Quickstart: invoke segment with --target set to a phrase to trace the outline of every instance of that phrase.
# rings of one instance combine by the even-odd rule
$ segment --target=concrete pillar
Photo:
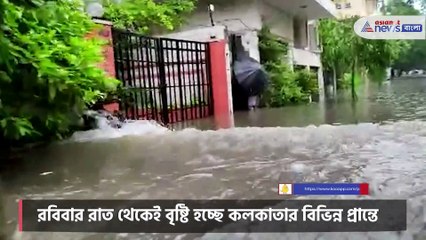
[[[248,31],[244,33],[241,38],[244,49],[248,52],[250,57],[258,61],[260,61],[259,42],[257,31]]]
[[[99,67],[105,70],[109,76],[114,77],[116,76],[115,64],[114,59],[114,53],[112,35],[112,23],[108,21],[95,19],[93,21],[100,27],[90,37],[97,37],[107,41],[104,47],[103,52],[104,59],[102,63],[99,64]],[[119,103],[109,103],[104,105],[104,109],[112,113],[119,110]]]
[[[286,57],[287,63],[288,63],[291,70],[294,70],[294,63],[295,65],[294,56],[294,44],[293,42],[289,42],[288,45],[288,52]]]
[[[318,86],[319,100],[321,102],[323,102],[325,98],[324,80],[323,71],[322,66],[319,66],[317,70],[317,82]],[[311,70],[311,66],[306,66],[307,70],[309,71]]]
[[[103,52],[104,60],[100,65],[100,67],[104,69],[110,76],[115,77],[116,71],[115,73],[114,54],[112,36],[112,23],[108,21],[95,19],[94,21],[98,26],[99,24],[99,28],[95,34],[95,36],[107,41],[106,45],[104,47]]]
[[[319,67],[317,76],[318,78],[318,83],[319,97],[319,101],[322,102],[325,100],[325,92],[324,81],[323,70],[322,66],[320,67]]]
[[[337,74],[335,69],[333,69],[333,70],[332,74],[333,73],[332,78],[333,80],[332,79],[333,83],[333,98],[336,98],[337,96]]]
[[[233,110],[232,103],[232,88],[231,79],[228,73],[228,66],[227,59],[229,54],[227,54],[226,41],[224,40],[220,40],[209,43],[211,70],[211,78],[213,97],[213,101],[214,117],[217,128],[229,128],[234,126]]]

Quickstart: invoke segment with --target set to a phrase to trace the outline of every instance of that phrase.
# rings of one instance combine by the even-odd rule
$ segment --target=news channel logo
[[[355,33],[361,37],[368,39],[372,39],[405,40],[426,40],[425,29],[426,16],[371,16],[369,17],[364,17],[357,20],[354,25],[354,29]]]

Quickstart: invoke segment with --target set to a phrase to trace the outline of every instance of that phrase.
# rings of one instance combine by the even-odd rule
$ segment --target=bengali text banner
[[[406,230],[406,200],[262,200],[21,200],[19,206],[19,217],[20,231],[63,232],[162,233],[246,232],[349,232],[372,231],[401,231]]]

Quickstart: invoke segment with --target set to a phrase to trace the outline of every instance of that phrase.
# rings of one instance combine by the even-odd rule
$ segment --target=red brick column
[[[108,21],[95,19],[94,22],[100,27],[90,36],[92,37],[96,36],[107,41],[107,44],[105,45],[103,50],[104,60],[99,66],[107,72],[111,77],[115,77],[116,75],[114,59],[114,54],[112,36],[112,23]],[[110,103],[104,105],[105,110],[112,112],[119,110],[119,103]]]
[[[213,92],[214,114],[215,121],[217,128],[228,128],[233,127],[234,123],[233,119],[232,98],[231,80],[227,68],[226,41],[224,40],[218,40],[220,41],[210,42],[209,45],[210,52],[211,76],[212,88]]]

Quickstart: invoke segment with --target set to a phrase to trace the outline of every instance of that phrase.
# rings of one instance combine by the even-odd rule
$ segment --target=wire
[[[238,21],[247,29],[245,30],[257,31],[257,29],[249,27],[246,23],[239,18],[228,18],[230,19],[226,19],[219,21],[217,21],[217,23],[221,23],[233,21]]]

